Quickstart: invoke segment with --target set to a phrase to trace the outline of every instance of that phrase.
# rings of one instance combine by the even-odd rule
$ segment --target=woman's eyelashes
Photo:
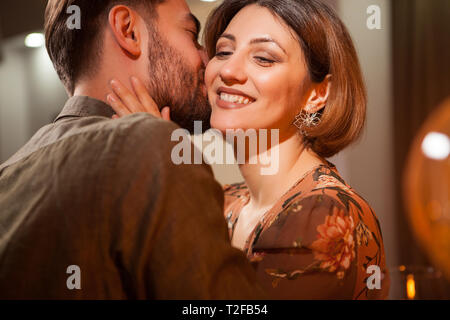
[[[257,62],[258,63],[265,66],[271,65],[275,63],[276,61],[272,59],[266,57],[260,56],[255,56],[254,58]]]
[[[231,51],[216,51],[216,52],[215,56],[219,58],[220,60],[220,58],[224,58],[233,54],[232,53]]]
[[[264,66],[269,66],[274,64],[279,61],[275,59],[270,57],[259,55],[252,55],[253,60],[258,64]],[[222,50],[223,51],[217,50],[215,56],[219,59],[225,59],[232,55],[233,53],[232,51],[228,51]]]

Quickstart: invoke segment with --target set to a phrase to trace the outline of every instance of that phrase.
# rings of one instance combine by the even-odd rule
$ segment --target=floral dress
[[[260,282],[272,299],[382,299],[387,298],[389,287],[389,278],[385,263],[384,247],[379,223],[372,209],[363,198],[344,182],[333,164],[329,162],[309,171],[265,213],[246,241],[244,251],[256,270]],[[249,191],[244,183],[225,186],[225,214],[231,240],[241,210],[249,202]]]

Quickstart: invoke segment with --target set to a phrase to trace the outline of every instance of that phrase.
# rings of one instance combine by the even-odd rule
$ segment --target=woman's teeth
[[[242,96],[236,95],[234,95],[223,93],[220,94],[220,99],[228,102],[235,103],[244,104],[248,104],[251,102],[250,99],[247,98]]]

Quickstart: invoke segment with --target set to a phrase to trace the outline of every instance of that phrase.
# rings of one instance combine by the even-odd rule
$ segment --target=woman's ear
[[[315,113],[319,111],[324,108],[327,102],[329,95],[331,87],[332,82],[331,81],[331,76],[329,73],[324,79],[321,83],[312,83],[312,90],[308,99],[307,100],[304,110],[309,113]]]
[[[141,34],[138,27],[137,22],[137,15],[135,11],[128,7],[124,5],[117,5],[110,10],[108,19],[110,28],[115,39],[121,48],[128,54],[136,58],[140,56],[142,52],[141,48],[142,42]]]

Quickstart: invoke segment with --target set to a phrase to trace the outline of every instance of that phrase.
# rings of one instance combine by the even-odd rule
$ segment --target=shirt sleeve
[[[253,246],[253,262],[263,286],[271,298],[278,299],[352,299],[354,293],[357,270],[356,254],[357,250],[353,234],[355,227],[354,220],[347,209],[331,197],[321,194],[317,194],[295,200],[280,213],[261,234]]]
[[[119,159],[113,170],[117,188],[113,189],[115,201],[113,206],[119,210],[119,215],[114,223],[117,232],[114,253],[119,265],[123,269],[122,278],[130,292],[136,292],[136,298],[165,299],[253,299],[264,298],[264,294],[256,281],[255,272],[243,253],[231,246],[223,213],[223,192],[221,186],[215,181],[210,167],[206,165],[183,164],[177,165],[171,160],[172,151],[177,142],[171,142],[171,134],[178,127],[171,123],[146,116],[129,134],[119,151]]]

